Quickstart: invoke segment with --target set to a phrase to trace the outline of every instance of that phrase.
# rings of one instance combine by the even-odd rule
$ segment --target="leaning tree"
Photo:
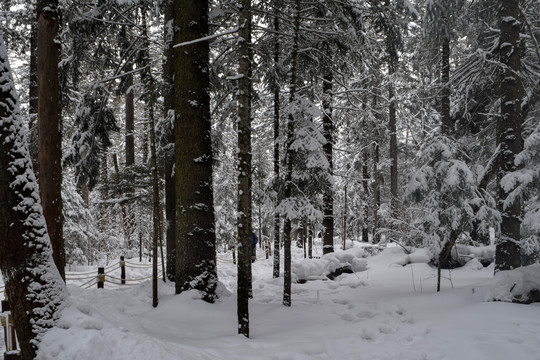
[[[25,129],[7,57],[7,52],[3,41],[0,37],[0,224],[3,233],[0,237],[0,267],[5,284],[6,293],[9,301],[23,358],[28,359],[35,358],[38,346],[45,331],[53,326],[59,314],[67,294],[64,282],[53,260],[51,245],[38,193],[38,185],[32,168],[32,164],[25,137]]]

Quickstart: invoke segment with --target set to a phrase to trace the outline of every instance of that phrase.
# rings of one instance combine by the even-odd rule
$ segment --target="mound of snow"
[[[367,261],[363,258],[367,256],[365,251],[361,248],[353,248],[345,251],[338,251],[324,255],[319,259],[304,259],[298,262],[293,262],[292,267],[293,281],[305,281],[311,278],[318,278],[327,276],[339,269],[349,269],[353,272],[359,272],[367,270]]]
[[[485,246],[478,246],[460,245],[456,245],[458,251],[460,255],[465,255],[470,257],[489,260],[489,261],[493,262],[495,257],[495,245]]]
[[[393,263],[403,266],[412,263],[428,263],[432,260],[432,255],[430,251],[429,250],[424,248],[419,248],[421,249],[416,249],[410,254],[406,254],[401,258],[395,262]]]
[[[473,258],[464,265],[465,270],[466,269],[475,270],[479,270],[484,269],[484,267],[480,261],[476,258]]]
[[[486,301],[499,301],[525,303],[540,301],[540,263],[528,266],[522,267],[513,270],[505,271],[499,271],[494,278],[489,291],[486,297]]]

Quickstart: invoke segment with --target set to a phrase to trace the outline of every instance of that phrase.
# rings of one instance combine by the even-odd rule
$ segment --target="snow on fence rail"
[[[143,281],[151,279],[152,275],[135,278],[126,278],[126,268],[145,270],[151,270],[153,265],[154,264],[139,264],[130,262],[124,260],[124,256],[121,256],[119,261],[105,267],[98,267],[97,275],[95,271],[72,274],[66,274],[66,282],[71,281],[82,281],[83,283],[77,286],[87,289],[97,285],[97,288],[104,288],[104,283],[109,283],[115,285],[122,286],[126,285],[131,286],[140,284]],[[112,274],[120,269],[120,273],[119,277]],[[157,266],[161,266],[160,262]],[[162,276],[158,276],[158,278],[162,278]]]
[[[80,272],[66,274],[66,282],[82,282],[77,286],[87,289],[97,285],[98,288],[103,288],[105,283],[120,286],[128,285],[129,286],[137,285],[144,281],[151,279],[152,275],[138,277],[136,278],[128,278],[126,275],[126,269],[130,268],[136,270],[142,271],[147,270],[151,270],[153,265],[152,263],[149,264],[137,263],[124,260],[124,256],[121,256],[119,261],[111,264],[105,267],[98,267],[98,271]],[[220,263],[236,263],[234,259],[216,255],[216,261]],[[112,274],[118,270],[120,270],[120,275]],[[162,266],[161,262],[159,262],[158,267]],[[2,290],[4,286],[0,286],[0,290]],[[158,278],[162,279],[162,274]]]

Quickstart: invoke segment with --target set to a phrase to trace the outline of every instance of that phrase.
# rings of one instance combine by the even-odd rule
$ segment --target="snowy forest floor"
[[[367,258],[367,270],[351,274],[344,274],[333,280],[316,280],[292,286],[292,308],[282,306],[283,278],[272,279],[272,259],[265,260],[262,250],[253,266],[253,286],[254,298],[250,303],[251,340],[237,334],[236,305],[236,266],[229,262],[218,262],[219,280],[229,291],[221,287],[222,297],[216,304],[208,304],[200,300],[194,291],[174,296],[174,284],[159,282],[160,304],[155,310],[151,305],[151,280],[135,286],[104,289],[83,289],[74,284],[69,286],[71,304],[64,312],[57,328],[48,332],[40,348],[39,359],[81,360],[109,359],[114,360],[180,359],[185,360],[225,359],[312,360],[316,359],[365,360],[499,359],[540,360],[540,306],[484,302],[493,274],[493,267],[479,269],[473,264],[450,272],[444,270],[442,293],[436,293],[436,271],[427,264],[419,263],[401,266],[405,254],[401,248],[388,248],[379,254]],[[293,246],[293,261],[303,261],[303,250]],[[354,242],[355,248],[347,251],[356,256],[363,253],[357,248],[366,245]],[[231,252],[218,255],[222,259],[231,259]],[[146,268],[131,277],[142,275]]]

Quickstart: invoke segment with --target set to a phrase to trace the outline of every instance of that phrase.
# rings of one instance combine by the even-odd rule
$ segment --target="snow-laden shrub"
[[[353,272],[359,272],[367,270],[367,260],[363,258],[367,256],[367,255],[363,249],[357,248],[353,248],[345,251],[339,251],[323,255],[320,259],[304,259],[298,262],[292,264],[293,281],[304,281],[314,277],[325,277],[335,272],[339,269],[347,269]]]
[[[438,255],[444,250],[448,251],[460,237],[466,236],[472,229],[475,221],[490,224],[498,220],[498,214],[495,210],[495,201],[486,193],[478,189],[478,177],[463,159],[464,154],[458,141],[439,135],[433,137],[421,150],[418,155],[419,169],[411,175],[405,193],[408,203],[416,203],[417,207],[411,225],[411,236],[416,239],[415,243],[429,249],[431,253]]]
[[[540,155],[540,124],[525,138],[523,151],[516,158],[516,164],[522,167],[516,172],[505,177],[509,182],[518,184],[510,195],[514,198],[519,198],[524,204],[524,214],[521,229],[522,242],[521,240],[522,264],[531,264],[540,261]]]

